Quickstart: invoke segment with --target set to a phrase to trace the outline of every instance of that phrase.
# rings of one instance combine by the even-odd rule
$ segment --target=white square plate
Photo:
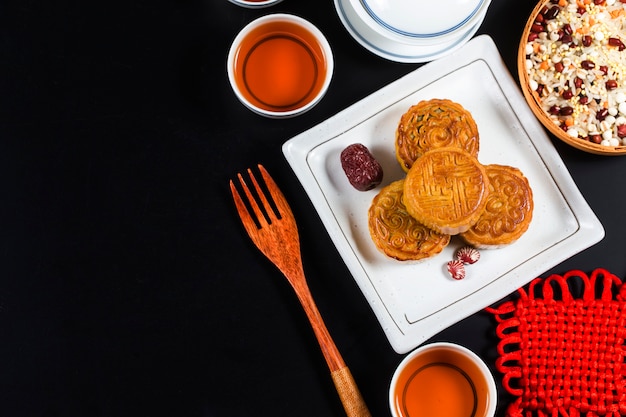
[[[564,260],[598,242],[605,236],[603,227],[584,199],[545,132],[528,107],[490,37],[483,35],[475,38],[457,52],[422,67],[392,83],[320,124],[287,141],[283,146],[283,153],[312,201],[331,238],[378,319],[393,349],[404,354],[445,328],[499,300]],[[480,141],[479,161],[484,164],[498,163],[520,168],[530,182],[534,197],[534,214],[529,230],[516,242],[501,249],[481,250],[481,259],[475,264],[467,266],[465,279],[458,281],[452,279],[444,267],[463,243],[456,236],[441,254],[422,262],[410,263],[390,259],[377,250],[369,234],[367,213],[372,200],[382,187],[405,176],[395,157],[395,130],[402,114],[419,101],[432,98],[446,98],[457,102],[471,112],[478,126]],[[356,142],[366,145],[384,168],[384,180],[378,188],[364,192],[356,191],[349,183],[341,167],[340,154],[345,147]]]

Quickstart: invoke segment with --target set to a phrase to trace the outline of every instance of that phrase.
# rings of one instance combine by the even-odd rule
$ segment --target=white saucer
[[[452,40],[439,43],[424,44],[405,42],[372,30],[360,20],[353,10],[345,7],[346,3],[342,0],[334,0],[335,8],[342,23],[351,36],[364,48],[379,56],[392,61],[406,63],[421,63],[435,60],[451,53],[467,43],[478,30],[484,19],[486,13],[479,17],[476,24],[468,29],[462,36],[453,38]]]

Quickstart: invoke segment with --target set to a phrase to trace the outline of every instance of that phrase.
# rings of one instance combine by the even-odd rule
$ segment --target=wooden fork
[[[257,203],[241,174],[237,175],[253,213],[253,216],[248,210],[234,183],[230,180],[230,188],[240,217],[249,236],[262,253],[274,263],[285,276],[294,290],[304,309],[313,329],[331,373],[332,378],[347,415],[351,417],[365,417],[371,415],[351,374],[327,329],[309,290],[303,270],[299,236],[294,216],[284,196],[264,167],[259,165],[259,170],[278,212],[275,213],[268,199],[249,168],[247,171],[267,218]],[[259,225],[255,222],[255,217]]]

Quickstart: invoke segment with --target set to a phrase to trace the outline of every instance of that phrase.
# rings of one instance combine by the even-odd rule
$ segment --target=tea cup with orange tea
[[[229,0],[230,2],[243,7],[257,9],[255,8],[259,8],[268,7],[281,2],[283,0]]]
[[[392,417],[493,417],[496,408],[497,391],[494,379],[488,367],[474,352],[460,345],[444,342],[438,342],[422,346],[410,353],[403,359],[394,373],[390,386],[389,399]]]
[[[328,89],[332,76],[334,65],[333,55],[329,43],[319,29],[307,20],[294,15],[280,13],[263,16],[249,23],[236,36],[229,51],[227,62],[227,71],[230,83],[238,99],[249,109],[261,115],[272,118],[283,118],[296,116],[309,110],[320,101]]]

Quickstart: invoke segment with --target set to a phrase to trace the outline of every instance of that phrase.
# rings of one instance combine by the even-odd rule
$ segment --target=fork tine
[[[267,171],[263,166],[259,164],[258,167],[270,193],[275,204],[278,210],[278,215],[283,219],[292,218],[293,216],[291,209],[286,199],[280,189]]]
[[[242,175],[238,173],[238,177],[248,201],[261,228],[269,224],[267,220],[262,211],[257,203]],[[260,195],[258,185],[249,169],[248,172],[257,191]]]
[[[277,215],[268,200],[265,193],[261,188],[254,175],[251,169],[247,169],[248,173],[257,193],[265,211],[267,214],[270,224],[279,219],[278,218]],[[267,178],[269,175],[260,164],[259,169],[264,180],[269,189],[271,195],[271,188]],[[273,183],[273,181],[270,176],[269,180]],[[276,203],[276,199],[274,199],[274,203]]]
[[[254,232],[258,229],[258,227],[251,215],[242,198],[240,194],[237,190],[233,180],[230,180],[230,186],[234,201],[241,220],[248,234],[252,237]]]

